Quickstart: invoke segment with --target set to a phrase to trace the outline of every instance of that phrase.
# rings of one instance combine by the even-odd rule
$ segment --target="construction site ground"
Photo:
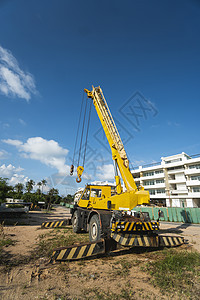
[[[58,236],[63,235],[63,231],[67,235],[72,234],[70,227],[67,229],[41,229],[40,226],[44,221],[51,221],[59,219],[63,219],[70,216],[68,209],[57,206],[49,213],[43,211],[31,212],[25,217],[10,219],[1,230],[1,239],[12,241],[1,248],[0,257],[0,298],[3,299],[62,299],[173,299],[181,299],[179,292],[166,293],[157,286],[152,283],[152,275],[147,270],[146,266],[153,261],[161,260],[160,259],[164,250],[146,249],[130,249],[132,250],[121,249],[112,253],[96,258],[92,258],[85,260],[67,262],[62,264],[58,263],[54,264],[48,263],[48,258],[46,255],[45,246],[48,239],[49,244]],[[173,235],[178,234],[185,237],[187,243],[181,247],[177,247],[174,251],[196,251],[200,252],[200,225],[165,223],[161,222],[161,229],[163,234]],[[187,299],[199,299],[199,278],[194,283],[195,289],[195,293],[183,297]],[[76,235],[76,242],[80,241],[87,240],[87,234]]]

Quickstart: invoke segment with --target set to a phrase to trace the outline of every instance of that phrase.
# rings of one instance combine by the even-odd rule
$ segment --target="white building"
[[[137,185],[142,185],[147,190],[149,190],[151,202],[156,204],[163,205],[169,207],[200,207],[200,155],[190,156],[183,152],[180,154],[161,158],[161,162],[149,165],[140,166],[132,171],[133,176]]]

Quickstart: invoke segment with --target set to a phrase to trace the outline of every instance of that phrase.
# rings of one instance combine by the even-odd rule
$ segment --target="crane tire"
[[[77,210],[76,210],[73,215],[72,220],[72,224],[73,232],[75,233],[79,233],[81,230],[81,222],[80,217]]]
[[[96,213],[95,215],[92,216],[89,223],[89,238],[90,242],[95,242],[99,240],[100,240],[101,236],[101,229],[99,217]]]

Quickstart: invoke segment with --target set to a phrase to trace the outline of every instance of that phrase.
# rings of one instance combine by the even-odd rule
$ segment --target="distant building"
[[[142,185],[145,190],[149,190],[151,202],[157,205],[161,205],[169,207],[200,207],[200,155],[190,156],[183,152],[181,154],[165,157],[161,157],[161,162],[156,163],[149,165],[141,166],[131,171],[136,182],[137,186]]]
[[[9,203],[22,203],[23,205],[24,200],[19,199],[7,198],[6,197],[6,202]]]

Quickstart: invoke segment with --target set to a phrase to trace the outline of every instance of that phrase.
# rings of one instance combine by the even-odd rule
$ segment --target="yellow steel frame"
[[[143,187],[138,190],[133,177],[129,168],[129,162],[122,142],[120,137],[108,106],[102,91],[100,87],[96,88],[92,87],[92,91],[85,89],[88,97],[92,99],[94,105],[106,136],[111,149],[113,159],[118,168],[126,188],[126,192],[122,192],[122,189],[120,179],[118,175],[115,178],[117,189],[117,194],[111,196],[111,192],[108,196],[105,192],[104,197],[92,199],[87,200],[83,200],[80,198],[78,205],[84,207],[99,209],[107,209],[107,201],[111,201],[111,210],[132,210],[135,206],[143,204],[149,204],[150,197],[148,191],[145,191]]]

